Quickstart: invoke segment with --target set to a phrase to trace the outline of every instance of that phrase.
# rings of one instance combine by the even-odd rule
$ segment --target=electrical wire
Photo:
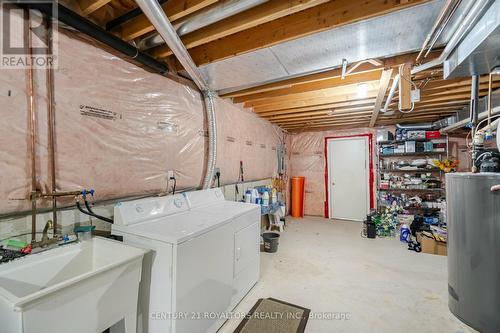
[[[176,192],[176,178],[174,177],[172,177],[169,179],[174,181],[172,193],[174,195]]]

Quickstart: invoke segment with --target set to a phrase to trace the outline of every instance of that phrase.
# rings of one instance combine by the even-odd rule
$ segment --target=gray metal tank
[[[486,333],[500,333],[500,191],[492,191],[492,186],[500,184],[500,173],[455,173],[446,175],[446,184],[448,231],[448,278],[449,308],[453,314],[465,323],[479,331]]]

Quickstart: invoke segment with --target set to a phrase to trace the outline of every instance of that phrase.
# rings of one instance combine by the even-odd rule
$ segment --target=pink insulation
[[[292,134],[290,148],[291,152],[290,167],[290,177],[295,176],[305,176],[305,215],[325,216],[325,211],[326,192],[325,187],[325,138],[373,133],[373,140],[375,140],[376,133],[376,129],[372,128],[357,128],[359,129],[343,130],[320,131],[314,132],[307,132]],[[376,155],[374,151],[372,153],[373,157],[374,175],[376,174]]]
[[[204,110],[200,94],[193,89],[157,74],[150,73],[71,33],[59,33],[59,62],[55,74],[56,164],[57,189],[63,191],[94,187],[98,200],[110,199],[165,191],[167,170],[175,170],[178,188],[199,187],[202,181],[206,155],[206,140],[204,128]],[[26,199],[30,190],[29,134],[26,89],[26,74],[24,70],[0,70],[0,79],[2,114],[0,144],[0,214],[29,210],[30,202]],[[276,145],[282,138],[282,134],[275,126],[247,111],[242,110],[229,102],[217,99],[218,139],[218,154],[217,165],[221,169],[222,183],[237,182],[239,173],[239,160],[244,162],[245,181],[273,177],[276,169]],[[45,71],[36,71],[37,117],[37,176],[40,188],[49,190],[48,164]]]

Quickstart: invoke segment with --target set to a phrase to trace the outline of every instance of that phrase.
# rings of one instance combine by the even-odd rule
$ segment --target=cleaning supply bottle
[[[400,229],[400,241],[403,242],[408,242],[410,239],[410,231],[409,227],[405,224],[403,224]]]
[[[251,203],[252,201],[252,194],[251,190],[247,190],[245,193],[245,203]]]
[[[269,191],[265,190],[262,197],[262,202],[263,206],[269,206]]]

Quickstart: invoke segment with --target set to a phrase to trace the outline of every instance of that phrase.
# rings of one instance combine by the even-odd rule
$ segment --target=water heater
[[[477,330],[486,333],[500,333],[500,191],[496,191],[500,182],[500,173],[455,173],[446,175],[446,187],[448,226],[448,278],[449,308],[451,312],[465,323]]]

